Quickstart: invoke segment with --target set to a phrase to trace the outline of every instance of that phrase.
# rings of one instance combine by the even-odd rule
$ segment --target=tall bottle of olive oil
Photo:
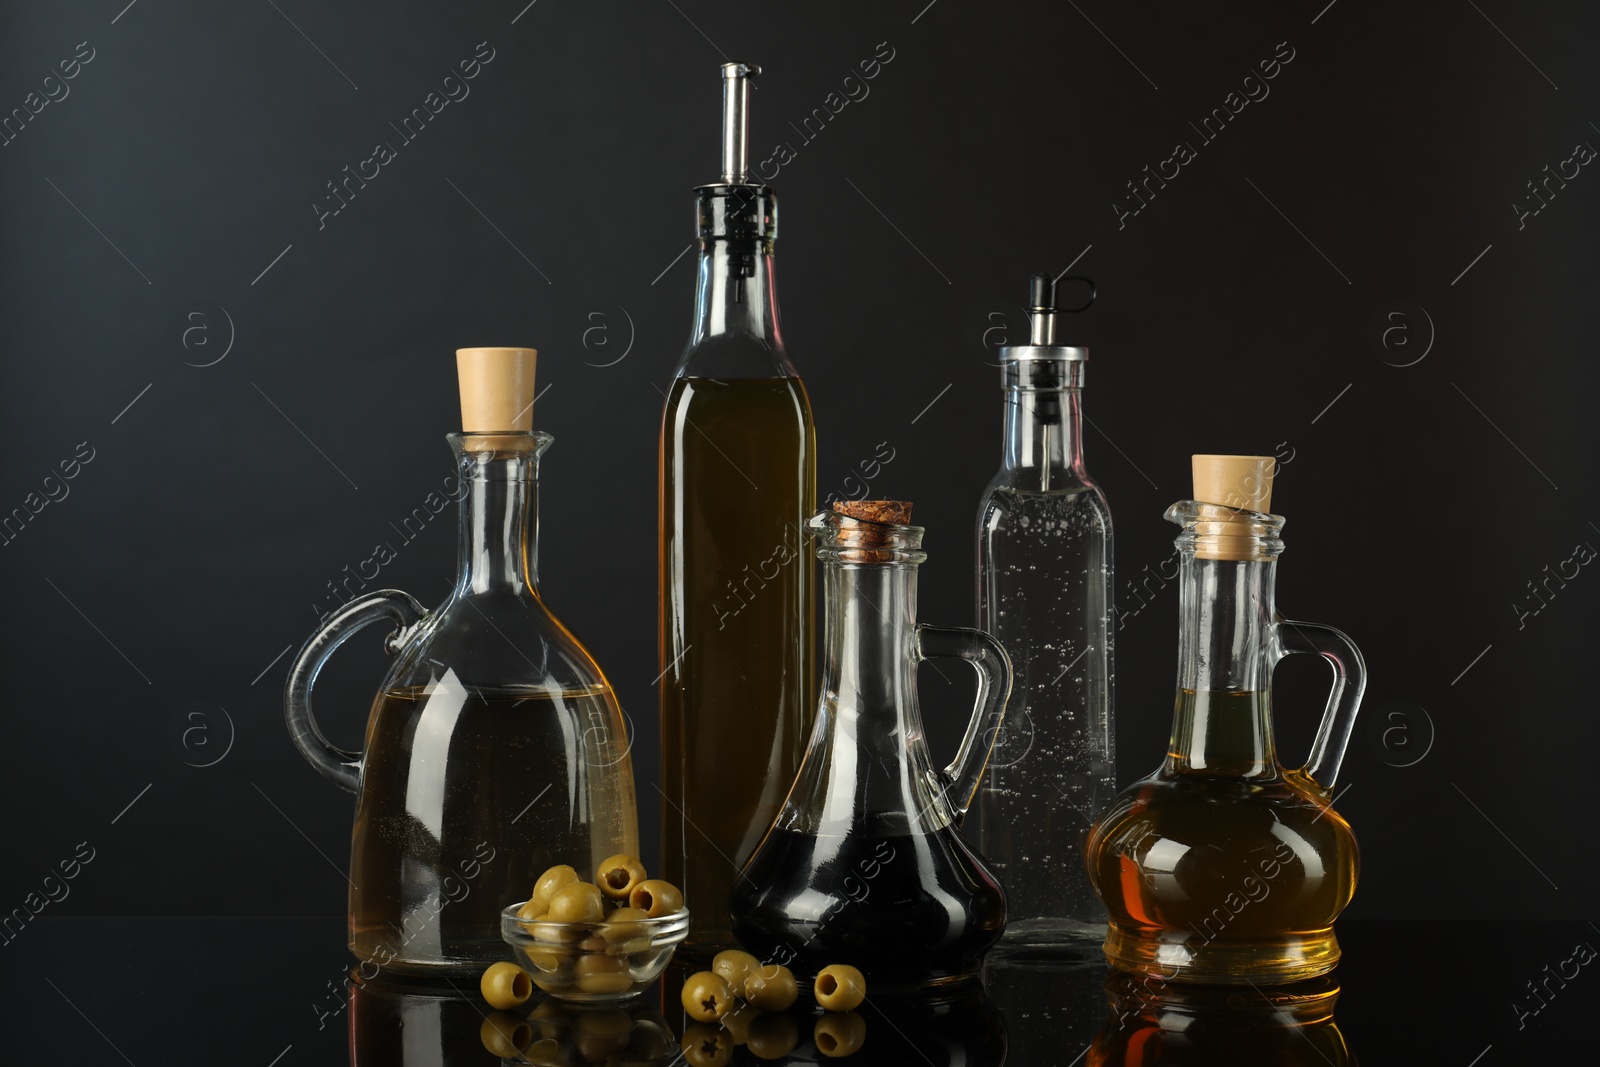
[[[663,877],[683,887],[694,920],[685,952],[700,958],[732,945],[728,903],[735,880],[782,804],[800,761],[812,701],[813,619],[811,554],[803,546],[803,524],[815,509],[815,432],[806,389],[788,358],[779,321],[773,260],[778,218],[774,190],[750,180],[747,136],[752,64],[723,64],[722,180],[696,189],[699,249],[694,327],[666,400],[660,447],[660,612]]]

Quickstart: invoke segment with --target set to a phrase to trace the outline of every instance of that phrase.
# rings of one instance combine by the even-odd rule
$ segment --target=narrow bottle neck
[[[905,731],[897,729],[915,709],[915,671],[918,660],[913,650],[917,589],[915,563],[861,564],[829,562],[822,567],[825,605],[823,700],[841,711],[834,728],[847,728],[855,735],[857,717],[873,719],[874,739],[905,738]]]
[[[495,591],[518,593],[537,592],[538,492],[538,454],[531,452],[465,452],[459,457],[463,490],[459,512],[457,593],[477,594]]]
[[[777,300],[771,243],[751,238],[702,239],[698,265],[695,322],[690,347],[725,337],[742,337],[754,339],[775,353],[783,348]]]
[[[1029,472],[1047,490],[1055,480],[1064,480],[1071,474],[1083,476],[1082,422],[1082,365],[1040,361],[1009,364],[1005,375],[1004,466],[1008,471]]]
[[[1177,705],[1167,767],[1171,771],[1257,778],[1278,775],[1270,712],[1271,673],[1280,655],[1275,632],[1275,560],[1224,560],[1195,558],[1193,547],[1184,549],[1180,589],[1180,633]]]

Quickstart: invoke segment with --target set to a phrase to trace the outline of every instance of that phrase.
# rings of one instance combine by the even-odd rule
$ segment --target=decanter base
[[[1169,982],[1229,985],[1276,985],[1306,980],[1329,972],[1337,965],[1341,952],[1333,928],[1290,932],[1261,938],[1219,938],[1209,941],[1191,931],[1171,930],[1150,932],[1125,930],[1112,922],[1103,947],[1107,963],[1118,970]]]

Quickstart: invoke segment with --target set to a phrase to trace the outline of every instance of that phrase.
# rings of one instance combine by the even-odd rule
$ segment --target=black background
[[[9,514],[85,441],[95,458],[0,551],[6,596],[5,859],[0,910],[11,911],[84,840],[97,854],[49,913],[340,913],[352,802],[299,760],[281,723],[280,693],[289,657],[329,605],[326,584],[367,557],[452,469],[443,435],[457,426],[452,349],[509,343],[541,349],[536,426],[555,434],[542,489],[544,594],[608,669],[634,725],[642,825],[656,847],[656,444],[662,397],[690,324],[692,185],[717,177],[718,64],[731,56],[765,66],[753,106],[757,160],[786,140],[797,154],[781,171],[780,285],[787,338],[818,415],[821,495],[843,492],[883,441],[895,450],[870,494],[911,499],[928,531],[922,618],[970,621],[974,507],[999,458],[1000,397],[992,345],[1015,337],[1028,273],[1073,267],[1100,287],[1094,309],[1067,322],[1064,340],[1090,345],[1087,454],[1117,519],[1119,775],[1126,783],[1160,760],[1170,717],[1176,594],[1151,576],[1172,553],[1163,507],[1186,494],[1191,451],[1274,453],[1284,461],[1274,504],[1289,520],[1279,593],[1286,615],[1340,625],[1364,648],[1372,682],[1340,784],[1364,857],[1352,918],[1587,918],[1595,901],[1590,677],[1600,581],[1583,568],[1538,611],[1526,586],[1600,538],[1593,492],[1598,177],[1587,166],[1519,229],[1513,202],[1580,142],[1599,144],[1594,12],[1578,4],[1104,4],[535,3],[71,2],[9,7],[0,46],[0,111],[10,112],[86,39],[95,57],[0,153],[5,395],[0,511]],[[356,164],[485,40],[495,58],[341,213],[317,222],[326,183]],[[385,662],[374,634],[337,656],[317,689],[330,734],[352,747]],[[377,582],[438,602],[455,565],[451,515],[405,546]],[[1285,760],[1298,763],[1322,706],[1323,669],[1294,660],[1279,671],[1278,719]],[[1283,43],[1294,56],[1212,144],[1191,129]],[[883,43],[894,57],[809,144],[792,129]],[[935,757],[946,759],[971,694],[923,674]],[[1140,213],[1119,221],[1113,205],[1183,140],[1198,154]]]

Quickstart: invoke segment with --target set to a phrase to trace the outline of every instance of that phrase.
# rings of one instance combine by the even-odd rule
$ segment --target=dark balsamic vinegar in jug
[[[910,505],[896,502],[841,503],[811,520],[823,566],[826,613],[824,682],[809,747],[783,808],[737,881],[732,898],[733,931],[744,946],[765,961],[792,966],[803,982],[825,964],[846,962],[861,969],[873,991],[892,992],[957,983],[973,977],[1004,927],[1005,905],[1001,886],[955,830],[977,788],[1010,688],[1010,666],[1000,645],[981,631],[916,625],[916,566],[922,562],[921,529],[908,525]],[[947,769],[935,770],[927,752],[916,695],[916,665],[934,656],[965,659],[979,670],[978,703],[956,759]]]

